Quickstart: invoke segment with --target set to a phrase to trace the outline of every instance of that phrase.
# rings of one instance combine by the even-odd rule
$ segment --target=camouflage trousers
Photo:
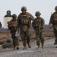
[[[26,43],[30,49],[30,40],[29,31],[23,32],[25,31],[20,31],[21,38],[23,43],[23,46],[26,47]]]
[[[13,46],[14,48],[19,46],[19,42],[17,37],[15,35],[16,33],[15,32],[11,32],[11,36],[13,41]]]
[[[37,32],[36,30],[36,43],[39,48],[41,43],[42,49],[44,44],[44,39],[42,35],[42,32],[38,32],[40,31]]]

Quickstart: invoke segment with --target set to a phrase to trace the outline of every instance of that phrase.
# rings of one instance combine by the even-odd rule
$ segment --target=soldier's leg
[[[17,37],[15,36],[16,32],[17,31],[13,31],[11,33],[13,42],[13,46],[14,50],[15,48],[19,49],[19,45],[16,45],[20,43],[17,41]]]
[[[15,38],[14,40],[15,37],[13,33],[11,35],[13,42],[13,47],[15,50]]]
[[[39,49],[40,46],[40,39],[38,38],[37,41],[37,45]]]
[[[19,47],[19,40],[15,35],[15,42],[16,48],[18,51]]]
[[[54,45],[55,44],[57,44],[57,30],[54,29],[55,41]]]
[[[23,42],[24,49],[26,49],[26,37],[24,37]]]
[[[42,49],[44,45],[44,38],[42,34],[42,31],[40,34],[40,38]]]
[[[21,32],[21,37],[23,44],[24,48],[26,48],[26,39],[25,35],[27,35],[23,32]]]
[[[31,48],[30,43],[30,36],[29,32],[30,31],[26,32],[27,42],[29,48]]]
[[[27,43],[29,48],[31,48],[30,43],[30,37],[28,35],[27,39]]]
[[[40,46],[40,42],[39,35],[40,34],[36,33],[36,43],[39,49]]]
[[[43,49],[44,43],[44,38],[41,38],[41,45]]]

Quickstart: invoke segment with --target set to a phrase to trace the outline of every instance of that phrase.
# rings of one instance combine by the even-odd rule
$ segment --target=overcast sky
[[[3,25],[4,21],[3,23],[4,18],[3,18],[6,13],[7,10],[11,10],[12,12],[12,14],[17,14],[18,15],[21,11],[20,10],[22,6],[26,6],[28,10],[28,12],[30,12],[35,18],[35,13],[36,11],[40,11],[42,15],[41,15],[44,19],[46,24],[48,24],[50,19],[50,15],[54,12],[54,8],[57,4],[57,0],[0,0],[0,20],[2,23]]]

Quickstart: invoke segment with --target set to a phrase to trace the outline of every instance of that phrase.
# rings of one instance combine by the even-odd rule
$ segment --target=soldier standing
[[[51,15],[50,22],[50,24],[52,24],[54,30],[55,38],[55,43],[53,44],[57,44],[57,5],[55,8],[55,12]]]
[[[35,31],[36,35],[36,43],[39,49],[40,45],[41,42],[42,48],[43,48],[44,43],[44,39],[42,35],[43,30],[44,22],[43,18],[40,17],[41,14],[38,10],[35,14],[36,17],[32,23],[32,25]]]
[[[13,42],[13,48],[16,49],[16,48],[19,49],[19,44],[18,39],[15,34],[16,34],[17,28],[17,24],[16,15],[14,13],[12,16],[12,20],[8,22],[8,27],[10,31]]]
[[[24,48],[26,48],[26,43],[27,43],[29,48],[31,48],[30,43],[30,36],[29,38],[30,34],[29,36],[29,31],[31,23],[31,21],[33,18],[33,16],[29,13],[27,12],[27,8],[26,7],[22,7],[21,10],[22,12],[19,14],[18,19],[18,26],[20,29],[20,33],[23,44]]]

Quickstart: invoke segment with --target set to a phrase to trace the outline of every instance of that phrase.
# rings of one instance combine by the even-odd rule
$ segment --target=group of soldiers
[[[11,21],[9,22],[8,23],[8,27],[10,31],[13,42],[13,48],[15,49],[19,49],[19,43],[18,39],[16,35],[16,31],[20,32],[20,34],[22,41],[24,49],[26,49],[27,45],[26,47],[27,44],[29,48],[31,48],[30,41],[30,35],[29,32],[30,34],[29,30],[32,24],[33,29],[35,30],[36,38],[36,43],[39,49],[41,43],[41,45],[42,49],[44,45],[44,38],[42,34],[43,33],[44,25],[44,20],[41,16],[41,13],[38,11],[37,10],[35,14],[36,18],[34,18],[28,11],[27,13],[27,8],[26,7],[22,7],[21,9],[21,13],[17,16],[19,17],[17,19],[15,14],[12,15],[12,17],[13,17]],[[50,19],[50,23],[54,24],[53,25],[54,31],[56,37],[55,44],[57,44],[57,34],[56,36],[57,32],[57,5],[55,8],[55,13],[52,14]]]

